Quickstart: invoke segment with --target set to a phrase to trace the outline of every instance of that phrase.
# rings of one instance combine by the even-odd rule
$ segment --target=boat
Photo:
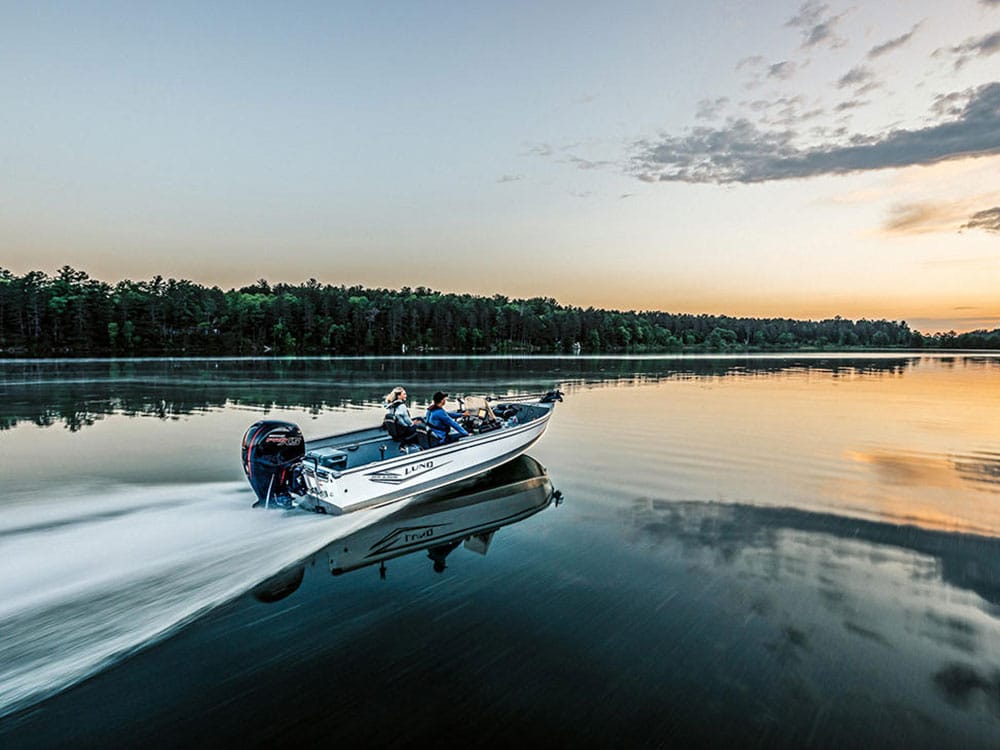
[[[379,426],[307,440],[295,423],[264,419],[250,426],[242,440],[242,462],[245,473],[258,498],[254,507],[295,508],[327,514],[338,515],[398,502],[463,481],[515,459],[537,442],[545,432],[556,403],[562,401],[563,392],[555,390],[542,394],[502,398],[470,397],[459,400],[460,422],[470,436],[437,445],[431,433],[421,426],[413,435],[403,436],[388,418]]]
[[[378,565],[381,578],[386,578],[386,561],[425,550],[435,572],[442,573],[447,567],[447,558],[460,547],[477,554],[486,555],[498,529],[520,522],[561,501],[563,496],[553,486],[544,466],[530,456],[523,456],[473,478],[430,493],[425,493],[379,520],[335,541],[304,560],[267,579],[252,590],[253,597],[264,603],[276,602],[287,597],[299,588],[307,571],[312,575],[329,574],[335,576]]]

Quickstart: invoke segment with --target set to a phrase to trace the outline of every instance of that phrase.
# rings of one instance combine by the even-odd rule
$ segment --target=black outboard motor
[[[305,453],[305,441],[298,426],[292,423],[273,420],[263,420],[254,424],[247,430],[242,443],[242,460],[245,473],[259,500],[254,506],[291,507],[291,494],[301,494],[300,464]]]

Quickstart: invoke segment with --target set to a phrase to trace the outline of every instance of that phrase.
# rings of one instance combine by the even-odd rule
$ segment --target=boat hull
[[[341,472],[324,471],[306,461],[303,465],[306,494],[296,500],[296,504],[304,509],[336,515],[398,502],[459,482],[501,465],[520,456],[539,440],[547,427],[551,414],[550,408],[545,414],[524,424],[492,431],[426,450],[403,454]]]

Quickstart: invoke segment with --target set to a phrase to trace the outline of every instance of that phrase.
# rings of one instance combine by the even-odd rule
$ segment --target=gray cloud
[[[822,16],[826,11],[829,6],[819,3],[814,0],[809,0],[801,6],[798,13],[786,22],[786,26],[805,28],[811,28],[819,23]]]
[[[735,69],[738,72],[746,68],[753,70],[759,68],[765,64],[766,60],[763,56],[757,55],[746,57],[738,62]]]
[[[985,5],[989,7],[1000,7],[1000,0],[980,0],[981,4]]]
[[[716,118],[729,101],[728,97],[721,97],[714,99],[706,99],[699,101],[695,116],[698,120],[711,120]]]
[[[833,128],[825,126],[815,126],[810,129],[809,134],[816,138],[831,139],[843,138],[847,136],[848,132],[847,128],[843,126]]]
[[[898,204],[892,208],[889,215],[883,225],[885,231],[896,234],[918,234],[947,231],[954,231],[961,218],[961,207],[953,203],[940,203],[918,202]]]
[[[975,58],[989,56],[1000,52],[1000,30],[988,34],[980,37],[971,37],[959,44],[947,50],[955,56],[954,66],[956,71]],[[940,49],[935,51],[936,55],[944,51]]]
[[[812,0],[808,0],[800,8],[798,13],[786,22],[786,26],[800,28],[803,39],[802,47],[807,48],[816,46],[822,43],[827,43],[833,46],[840,46],[844,42],[835,34],[835,28],[844,14],[832,15],[828,13],[829,5]]]
[[[506,174],[497,179],[497,183],[507,183],[512,182],[519,181],[523,179],[523,175],[517,174]]]
[[[648,181],[674,181],[694,183],[753,183],[910,166],[1000,153],[1000,81],[968,91],[966,105],[950,120],[917,130],[896,129],[877,135],[858,134],[835,143],[812,146],[797,145],[798,135],[794,130],[763,130],[745,118],[732,120],[720,128],[696,127],[683,136],[664,135],[657,141],[636,143],[631,169],[639,178]]]
[[[834,109],[837,112],[842,112],[862,107],[870,103],[870,100],[851,99],[837,104]]]
[[[845,73],[837,82],[837,88],[844,88],[854,86],[864,87],[871,84],[874,80],[874,75],[873,71],[865,66],[858,66]]]
[[[862,65],[853,68],[845,74],[837,81],[836,86],[841,89],[854,86],[854,97],[857,98],[876,89],[883,87],[883,83],[877,80],[873,71],[866,66]]]
[[[806,120],[814,118],[825,113],[821,107],[803,111],[803,107],[807,104],[806,98],[800,94],[793,96],[785,96],[770,100],[766,99],[744,100],[739,102],[740,106],[758,114],[761,124],[790,126]]]
[[[960,115],[967,104],[969,98],[967,92],[951,92],[951,93],[936,96],[932,106],[932,111],[940,117],[954,117]]]
[[[871,48],[867,54],[868,59],[875,59],[906,44],[920,27],[924,21],[921,21],[913,26],[910,31]],[[1000,0],[996,1],[1000,4]]]
[[[786,80],[792,77],[796,71],[797,67],[796,63],[789,61],[782,61],[768,66],[767,78],[776,78],[780,80]]]
[[[548,143],[538,143],[536,144],[526,144],[526,150],[522,155],[545,157],[551,156],[554,152],[552,145]]]
[[[615,166],[614,162],[603,160],[590,160],[575,155],[569,154],[564,161],[574,164],[579,169],[583,170],[600,169]]]
[[[989,232],[1000,233],[1000,206],[974,213],[966,224],[962,225],[961,229],[981,229]],[[1000,0],[996,4],[1000,5]]]
[[[741,101],[740,104],[756,112],[762,112],[780,108],[783,110],[790,107],[798,107],[805,103],[805,97],[800,95],[789,97],[782,97],[773,100],[763,99],[758,99],[750,101]]]

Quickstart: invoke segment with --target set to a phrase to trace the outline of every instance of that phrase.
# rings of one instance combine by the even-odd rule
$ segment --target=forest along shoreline
[[[503,295],[481,296],[438,292],[424,287],[389,289],[323,284],[314,279],[295,285],[260,280],[253,285],[227,291],[186,280],[164,279],[110,283],[90,278],[87,273],[65,266],[53,276],[35,270],[19,276],[0,268],[0,357],[330,355],[337,356],[421,353],[454,354],[635,354],[652,353],[854,351],[910,349],[1000,349],[1000,329],[924,335],[903,321],[833,318],[818,321],[600,309],[562,305],[550,298],[513,299]]]

